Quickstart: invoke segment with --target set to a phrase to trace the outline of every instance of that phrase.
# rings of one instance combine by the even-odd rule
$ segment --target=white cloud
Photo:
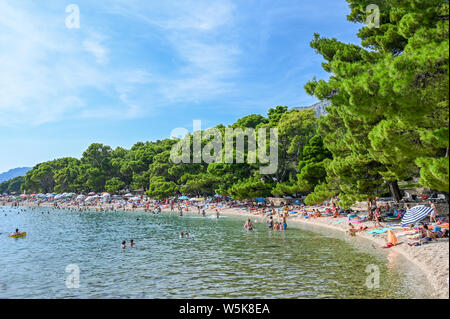
[[[102,37],[98,35],[96,35],[83,41],[83,46],[84,50],[91,54],[95,57],[97,63],[102,64],[107,64],[109,60],[108,57],[109,50],[106,46],[102,45]]]

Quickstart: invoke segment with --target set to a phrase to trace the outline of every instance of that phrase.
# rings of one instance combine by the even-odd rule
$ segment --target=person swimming
[[[185,234],[185,238],[189,238],[189,233],[187,231]]]
[[[121,246],[123,247],[121,248],[125,248],[126,246],[126,241],[123,241]]]
[[[180,238],[184,238],[184,232],[181,232],[180,234]]]
[[[134,245],[134,241],[132,238],[130,241],[130,247],[133,247]]]

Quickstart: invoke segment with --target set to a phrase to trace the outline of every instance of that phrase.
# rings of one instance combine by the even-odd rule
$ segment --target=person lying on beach
[[[416,246],[426,242],[427,244],[429,241],[436,240],[436,235],[430,230],[429,230],[427,225],[424,225],[421,231],[420,239],[418,241],[410,243],[407,244],[411,246]]]

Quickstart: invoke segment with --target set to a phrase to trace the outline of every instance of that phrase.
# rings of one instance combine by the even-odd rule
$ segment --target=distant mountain
[[[331,105],[331,101],[327,100],[324,100],[310,106],[302,107],[293,107],[292,109],[298,110],[300,111],[308,109],[314,109],[316,117],[319,117],[323,115],[327,115],[325,108],[326,107]]]
[[[27,172],[31,170],[33,168],[29,167],[22,167],[20,168],[15,168],[3,173],[0,173],[0,183],[1,183],[7,180],[20,176],[25,176]]]

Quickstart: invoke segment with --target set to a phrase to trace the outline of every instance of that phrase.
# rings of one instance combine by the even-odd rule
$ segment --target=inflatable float
[[[25,232],[21,232],[23,233],[15,234],[16,235],[10,234],[9,237],[16,238],[22,237],[26,235],[27,233]]]

